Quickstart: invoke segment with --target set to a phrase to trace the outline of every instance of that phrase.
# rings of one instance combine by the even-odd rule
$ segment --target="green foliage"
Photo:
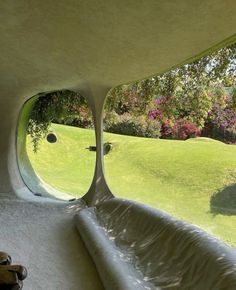
[[[236,43],[201,58],[193,62],[171,70],[163,74],[130,84],[122,85],[115,87],[108,95],[104,110],[105,120],[105,129],[111,132],[156,138],[160,136],[160,123],[164,124],[167,121],[175,122],[180,119],[194,124],[200,129],[204,128],[208,115],[216,101],[224,106],[223,96],[225,91],[225,87],[230,87],[235,89],[236,81]],[[40,141],[46,135],[49,125],[53,122],[75,126],[90,128],[93,126],[93,122],[90,110],[89,110],[83,97],[77,93],[66,90],[40,95],[36,103],[29,120],[28,133],[31,135],[35,153],[36,152]],[[153,110],[160,110],[164,118],[154,121],[148,117]],[[166,101],[158,105],[154,101],[161,98]],[[234,100],[236,104],[236,93]]]
[[[78,93],[67,90],[62,91],[58,91],[39,95],[31,113],[28,124],[27,133],[31,136],[33,147],[34,152],[37,152],[39,145],[40,140],[46,136],[48,129],[52,122],[70,124],[73,120],[77,120],[79,119],[82,123],[84,118],[92,124],[92,118],[91,113],[87,106],[85,99]]]
[[[111,90],[107,97],[104,110],[105,111],[105,115],[111,113],[109,112],[114,112],[119,115],[126,113],[131,113],[136,116],[144,114],[146,111],[149,104],[152,99],[154,92],[156,89],[157,84],[153,78],[145,80],[128,85],[121,85],[116,87]]]
[[[105,142],[103,145],[104,155],[106,155],[111,152],[113,147],[112,143],[108,142]]]
[[[159,138],[160,136],[160,131],[161,127],[159,122],[155,120],[152,120],[144,116],[133,116],[129,114],[125,113],[122,115],[116,115],[114,118],[114,114],[112,121],[106,123],[105,131],[118,134],[134,136],[153,138]]]
[[[141,115],[146,115],[155,108],[153,101],[160,98],[164,98],[165,102],[157,106],[164,115],[166,119],[185,119],[195,124],[199,129],[203,128],[206,120],[215,100],[222,98],[225,92],[225,87],[235,87],[236,79],[236,43],[201,58],[193,62],[171,70],[161,75],[157,76],[131,84],[117,87],[112,90],[107,98],[107,102],[105,107],[106,121],[112,116],[111,111],[119,115],[126,113],[130,113],[134,116]]]

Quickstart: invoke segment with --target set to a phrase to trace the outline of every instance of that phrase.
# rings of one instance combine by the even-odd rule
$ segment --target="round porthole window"
[[[49,143],[56,143],[58,139],[57,138],[56,134],[52,132],[51,132],[47,134],[46,138]]]

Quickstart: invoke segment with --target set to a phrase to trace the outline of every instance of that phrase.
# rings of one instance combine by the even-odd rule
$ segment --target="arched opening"
[[[234,232],[236,221],[235,193],[236,189],[236,105],[235,75],[236,61],[235,57],[236,46],[233,44],[191,63],[171,70],[163,74],[129,84],[118,86],[111,91],[107,98],[104,111],[104,142],[111,144],[112,150],[104,157],[105,171],[107,182],[112,191],[116,196],[142,202],[165,211],[178,218],[197,225],[231,245],[236,247],[236,236]]]
[[[96,153],[89,150],[89,146],[95,146],[95,137],[92,114],[85,98],[78,93],[68,90],[63,91],[56,91],[35,96],[26,102],[22,110],[19,122],[18,139],[18,162],[21,174],[25,183],[35,195],[49,196],[54,196],[61,199],[70,199],[74,197],[80,197],[86,193],[91,184],[94,172]]]

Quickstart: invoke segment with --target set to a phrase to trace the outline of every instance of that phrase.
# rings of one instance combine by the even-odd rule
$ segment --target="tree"
[[[109,123],[110,116],[113,120],[119,119],[118,115],[129,113],[133,115],[147,115],[153,119],[157,119],[163,123],[174,123],[174,119],[184,119],[189,122],[194,124],[200,129],[204,128],[209,112],[212,108],[215,102],[222,103],[225,95],[225,87],[235,87],[236,77],[236,43],[228,46],[201,58],[193,62],[171,70],[161,75],[157,76],[138,82],[114,88],[109,94],[105,110],[105,122]]]
[[[191,63],[173,69],[160,75],[155,76],[133,83],[118,86],[111,90],[107,98],[104,110],[105,119],[105,129],[114,128],[137,128],[132,132],[140,132],[149,136],[159,136],[155,130],[160,130],[161,125],[166,126],[168,131],[172,127],[178,128],[182,130],[187,127],[191,128],[191,132],[203,129],[206,123],[215,125],[216,121],[211,120],[209,112],[213,111],[212,115],[216,116],[215,109],[217,104],[221,106],[223,111],[225,104],[225,87],[235,88],[236,84],[236,44],[233,44],[211,53]],[[84,99],[80,94],[66,90],[40,95],[36,102],[30,117],[28,128],[28,134],[31,135],[35,152],[37,150],[39,142],[46,134],[51,122],[90,127],[92,126],[92,117]],[[236,107],[236,96],[230,102],[231,116],[234,116],[234,111]],[[160,123],[158,124],[154,123],[156,119]],[[179,127],[182,123],[184,128]],[[121,125],[116,126],[117,122]],[[193,126],[197,127],[194,131]],[[233,128],[232,122],[229,122]],[[228,109],[223,113],[226,114]],[[131,118],[135,119],[134,123]]]
[[[83,96],[78,93],[67,90],[62,91],[58,91],[40,95],[37,100],[31,112],[29,120],[27,129],[27,133],[31,136],[33,147],[34,152],[37,152],[39,145],[40,140],[45,137],[52,122],[56,123],[67,124],[72,125],[73,123],[81,126],[82,127],[93,127],[92,115]]]

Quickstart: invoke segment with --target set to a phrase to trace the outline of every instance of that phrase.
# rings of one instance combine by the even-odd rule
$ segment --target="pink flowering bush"
[[[166,139],[173,139],[176,134],[176,129],[172,120],[169,119],[167,120],[162,123],[161,130],[161,138]]]
[[[189,138],[200,136],[201,132],[199,128],[193,123],[189,121],[183,119],[179,119],[174,122],[170,120],[165,121],[162,125],[161,130],[161,138],[168,139],[172,139],[185,140]]]
[[[235,97],[233,93],[231,96],[224,96],[223,101],[216,100],[212,107],[211,111],[208,112],[208,115],[203,132],[203,135],[206,136],[224,141],[224,142],[234,144],[236,141],[236,108],[235,101],[236,95]]]
[[[174,126],[174,136],[173,136],[175,139],[184,140],[195,137],[200,136],[201,132],[199,128],[193,123],[189,121],[182,119],[178,119],[180,120],[177,120]]]
[[[113,115],[113,117],[112,121],[106,121],[104,131],[108,132],[125,135],[144,137],[153,138],[159,138],[160,136],[160,131],[161,127],[160,123],[156,120],[154,120],[150,119],[145,116],[133,116],[129,114],[126,113],[122,115]]]
[[[148,114],[149,119],[156,120],[161,123],[161,138],[168,139],[175,139],[184,140],[188,138],[193,137],[199,136],[201,132],[197,125],[186,118],[181,118],[181,112],[177,108],[175,102],[174,97],[161,97],[156,100],[154,104],[155,108],[149,111]]]

